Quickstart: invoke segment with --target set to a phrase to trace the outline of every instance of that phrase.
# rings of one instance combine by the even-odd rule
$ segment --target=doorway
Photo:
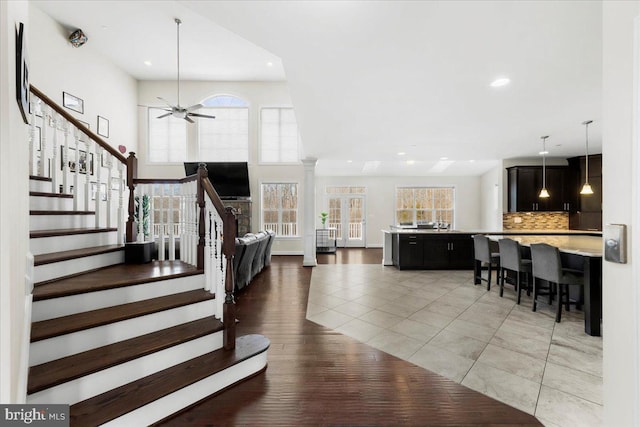
[[[332,194],[328,196],[328,221],[331,232],[335,237],[337,247],[357,247],[364,248],[366,245],[366,236],[365,195],[343,194]]]

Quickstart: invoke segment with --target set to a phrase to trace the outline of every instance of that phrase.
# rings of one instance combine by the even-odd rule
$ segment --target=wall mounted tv
[[[250,199],[250,189],[247,162],[184,162],[186,176],[196,174],[200,163],[205,163],[208,173],[208,178],[221,199],[226,200]]]

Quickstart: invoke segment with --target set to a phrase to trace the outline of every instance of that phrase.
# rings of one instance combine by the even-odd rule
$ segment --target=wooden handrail
[[[78,120],[38,89],[34,86],[30,84],[30,91],[54,110],[77,128],[81,129],[86,135],[107,151],[122,163],[126,165],[127,161],[125,157],[99,136],[89,129]]]
[[[219,216],[224,220],[225,216],[226,209],[219,196],[209,180],[205,179],[202,183],[205,192],[209,197],[213,204]]]
[[[140,178],[134,179],[134,184],[179,184],[194,181],[198,179],[198,175],[194,174],[183,178]]]

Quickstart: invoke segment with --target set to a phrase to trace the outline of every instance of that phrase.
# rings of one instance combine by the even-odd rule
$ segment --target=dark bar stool
[[[566,310],[570,311],[570,303],[580,307],[580,301],[571,301],[569,297],[569,285],[584,286],[584,276],[575,270],[563,269],[558,248],[544,243],[530,244],[533,266],[533,304],[532,311],[536,311],[537,304],[536,297],[538,293],[537,284],[537,279],[546,280],[549,284],[549,292],[552,293],[552,285],[556,284],[557,290],[557,301],[556,322],[561,322],[562,308],[563,304],[566,305]]]
[[[500,269],[500,296],[503,297],[504,284],[505,280],[506,270],[514,272],[516,276],[515,288],[517,295],[517,304],[521,303],[521,291],[523,288],[521,279],[523,275],[526,277],[526,285],[524,288],[530,296],[532,280],[532,260],[522,259],[520,243],[512,239],[499,239]]]
[[[489,239],[485,236],[481,235],[473,235],[474,243],[474,254],[475,258],[474,269],[474,285],[480,284],[483,279],[487,281],[487,290],[490,290],[491,283],[492,267],[495,267],[496,273],[496,284],[499,284],[499,280],[500,258],[499,253],[492,253],[491,251]],[[482,276],[482,267],[487,264],[488,270],[488,278],[484,279]]]

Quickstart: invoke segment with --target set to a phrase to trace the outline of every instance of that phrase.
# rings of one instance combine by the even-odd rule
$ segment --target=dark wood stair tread
[[[55,237],[69,235],[90,234],[95,233],[112,232],[117,231],[117,228],[72,228],[70,229],[63,229],[41,230],[30,231],[30,238],[34,238]]]
[[[48,177],[44,177],[31,175],[30,174],[29,179],[32,180],[41,181],[52,182],[52,178]]]
[[[37,392],[129,361],[188,341],[221,331],[223,326],[221,321],[211,316],[154,332],[69,356],[38,365],[30,367],[28,385],[28,394],[32,394]]]
[[[100,246],[50,253],[38,255],[34,256],[34,265],[36,266],[79,258],[124,250],[124,245],[103,245],[105,246]]]
[[[93,211],[83,211],[63,210],[29,210],[30,215],[93,215],[96,213]]]
[[[261,335],[246,335],[236,339],[236,349],[228,351],[221,349],[195,358],[114,389],[71,406],[70,411],[72,425],[99,425],[123,415],[178,390],[250,358],[267,350],[270,344],[269,340]]]
[[[96,270],[64,278],[38,283],[33,291],[33,300],[37,301],[85,293],[166,280],[194,275],[203,274],[203,270],[199,270],[195,266],[179,261],[155,261],[144,264],[119,264],[101,268]]]
[[[190,291],[104,308],[36,322],[32,322],[31,335],[31,342],[42,340],[116,322],[167,310],[216,298],[213,294],[202,289]]]
[[[71,194],[55,193],[46,192],[42,192],[30,191],[29,194],[31,196],[41,197],[62,198],[73,199],[73,195]]]

